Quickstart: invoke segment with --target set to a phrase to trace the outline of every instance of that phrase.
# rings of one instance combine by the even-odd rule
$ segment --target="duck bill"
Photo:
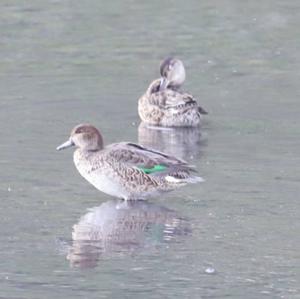
[[[56,150],[60,151],[61,150],[71,147],[75,145],[71,139],[69,139],[69,140],[65,142],[56,148]]]
[[[167,78],[163,77],[162,77],[160,81],[160,85],[159,90],[162,91],[166,89],[170,82]]]

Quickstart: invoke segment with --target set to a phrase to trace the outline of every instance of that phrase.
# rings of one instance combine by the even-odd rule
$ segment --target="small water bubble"
[[[205,269],[205,273],[210,274],[215,274],[216,272],[216,270],[212,267],[208,267]]]
[[[261,291],[261,294],[268,295],[272,292],[269,291]]]
[[[11,190],[13,189],[9,186],[7,190],[9,192],[13,191]]]
[[[132,126],[136,126],[136,122],[132,122],[132,124],[131,122]]]
[[[140,267],[135,267],[130,270],[134,271],[142,271],[146,268]]]
[[[247,282],[252,283],[256,283],[256,280],[248,278],[244,280]]]

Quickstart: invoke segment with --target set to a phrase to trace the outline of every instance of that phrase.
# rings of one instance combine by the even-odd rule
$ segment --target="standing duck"
[[[208,114],[205,110],[199,106],[196,100],[192,95],[182,92],[180,89],[185,80],[185,69],[181,60],[173,58],[167,58],[160,64],[160,70],[161,78],[153,81],[148,88],[145,94],[139,99],[138,109],[141,120],[149,125],[169,127],[194,127],[199,125],[203,114]]]
[[[110,195],[127,200],[144,199],[172,190],[190,183],[195,183],[203,181],[203,179],[193,174],[195,172],[194,168],[182,160],[164,153],[149,149],[137,144],[126,142],[115,143],[104,147],[102,137],[100,133],[94,126],[87,124],[80,124],[74,128],[68,141],[57,147],[58,151],[73,146],[77,147],[74,153],[74,164],[81,175],[89,182],[99,190]]]

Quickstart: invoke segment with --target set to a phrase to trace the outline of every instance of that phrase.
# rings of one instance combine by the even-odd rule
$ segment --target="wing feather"
[[[142,146],[134,143],[128,143],[124,142],[122,143],[114,144],[108,147],[107,154],[116,161],[121,163],[125,163],[129,166],[142,167],[147,167],[151,168],[157,165],[163,165],[167,167],[178,167],[188,169],[194,169],[186,161],[182,160],[170,155],[148,148]]]
[[[182,93],[178,91],[170,90],[172,89],[167,89],[167,90],[155,92],[149,97],[149,104],[158,106],[161,109],[167,110],[168,109],[175,109],[179,110],[188,108],[197,107],[198,107],[198,104],[195,98],[191,95],[186,93]]]

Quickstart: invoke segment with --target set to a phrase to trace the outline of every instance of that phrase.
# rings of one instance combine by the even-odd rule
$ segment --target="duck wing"
[[[191,95],[186,93],[182,93],[173,91],[172,94],[170,91],[170,94],[166,102],[166,109],[175,108],[179,109],[185,107],[191,107],[198,106],[198,104],[195,98]]]
[[[110,157],[119,162],[134,165],[143,165],[147,167],[152,167],[159,164],[168,165],[188,165],[186,161],[180,159],[162,152],[160,152],[150,148],[147,148],[141,145],[129,142],[123,142],[119,143],[113,144],[107,147],[108,153]]]
[[[185,161],[164,153],[148,148],[146,148],[138,144],[122,142],[122,143],[113,144],[107,147],[105,155],[108,160],[117,162],[122,167],[126,167],[126,172],[133,176],[143,176],[147,175],[149,179],[151,177],[156,180],[161,180],[166,181],[174,185],[179,185],[189,183],[203,182],[202,178],[195,175],[196,169]]]
[[[159,106],[159,108],[166,110],[172,109],[180,111],[192,108],[194,108],[198,109],[198,112],[202,114],[207,114],[207,113],[203,108],[199,106],[197,101],[192,95],[175,90],[171,89],[167,89],[165,90],[156,92],[151,94],[149,98],[149,102],[150,104]]]
[[[107,148],[109,156],[119,163],[125,164],[129,167],[133,167],[140,170],[146,174],[155,175],[166,175],[171,173],[181,173],[186,175],[191,172],[195,172],[194,167],[190,165],[185,161],[177,158],[168,154],[144,147],[138,144],[122,142],[123,143],[114,144],[108,147]]]

